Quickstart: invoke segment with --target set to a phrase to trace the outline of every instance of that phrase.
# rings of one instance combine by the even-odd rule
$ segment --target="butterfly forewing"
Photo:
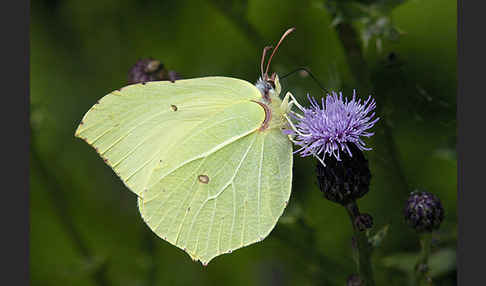
[[[172,166],[183,163],[187,158],[182,154],[202,154],[233,137],[247,133],[257,128],[264,117],[264,113],[249,100],[255,100],[260,96],[257,89],[247,81],[223,77],[208,77],[195,79],[177,81],[173,83],[163,81],[132,85],[113,92],[104,97],[87,112],[74,134],[92,145],[109,166],[115,171],[129,189],[138,195],[144,190],[153,171],[160,166]],[[209,126],[215,124],[214,120],[226,120],[226,127],[236,120],[230,113],[230,109],[241,109],[246,117],[244,122],[222,131],[220,138],[205,138],[206,142],[201,142],[192,146],[178,147],[183,141],[204,129],[210,137],[214,132]],[[227,118],[220,117],[223,112]]]

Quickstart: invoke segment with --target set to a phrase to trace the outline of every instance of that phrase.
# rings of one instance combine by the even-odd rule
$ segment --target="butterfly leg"
[[[326,166],[326,165],[323,160],[324,159],[321,159],[318,155],[314,154],[313,155],[325,168]]]
[[[285,113],[284,115],[285,119],[286,119],[290,126],[293,131],[299,135],[303,137],[307,137],[312,135],[309,134],[304,134],[299,131],[298,130],[287,115]]]
[[[291,109],[292,103],[289,103],[289,99],[291,94],[292,93],[288,92],[287,93],[283,99],[280,107],[284,112],[285,113],[289,113]]]
[[[287,92],[286,96],[285,96],[282,104],[285,104],[283,103],[288,102],[287,105],[292,106],[290,105],[295,104],[299,110],[304,111],[305,109],[299,104],[297,100],[292,94],[293,93]],[[291,99],[289,103],[288,101],[288,97],[289,98]],[[289,109],[290,111],[290,108]]]
[[[315,157],[325,168],[326,164],[324,162],[322,158],[321,158],[316,154],[312,154],[314,158]],[[289,140],[294,144],[297,145],[301,145],[301,144],[293,139],[292,135],[288,135]],[[297,153],[298,152],[304,148],[305,148],[305,146],[300,149],[293,152],[293,153]]]
[[[294,104],[302,111],[303,111],[302,107],[301,107],[290,92],[287,92],[287,93],[283,100],[281,105],[281,109],[285,111],[283,112],[286,114],[291,113],[294,117],[303,118],[303,116],[299,114],[292,111],[291,109]],[[294,98],[290,101],[289,103],[289,98]]]

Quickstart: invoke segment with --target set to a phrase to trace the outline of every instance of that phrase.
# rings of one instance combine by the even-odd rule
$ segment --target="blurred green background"
[[[344,208],[325,200],[318,188],[314,173],[316,160],[295,156],[292,196],[284,215],[272,233],[262,242],[216,258],[206,268],[192,261],[183,251],[156,237],[143,222],[136,207],[136,198],[88,144],[74,137],[74,132],[83,115],[100,98],[113,90],[126,85],[128,69],[140,58],[154,57],[186,78],[214,75],[237,77],[253,82],[258,78],[261,52],[265,45],[275,44],[286,29],[293,26],[298,29],[286,39],[274,59],[271,69],[281,75],[303,66],[309,68],[327,88],[341,90],[349,96],[356,87],[361,96],[374,95],[381,119],[374,128],[376,135],[367,141],[374,150],[366,152],[372,174],[371,192],[359,201],[360,209],[374,216],[375,231],[389,224],[388,235],[372,255],[377,285],[409,285],[407,270],[413,266],[413,256],[420,248],[417,234],[404,224],[402,212],[407,194],[417,188],[433,192],[441,198],[446,214],[443,224],[434,236],[433,260],[430,265],[435,285],[456,285],[455,253],[457,237],[456,187],[457,183],[456,136],[456,4],[454,0],[362,1],[361,11],[366,14],[352,24],[359,37],[364,64],[355,61],[353,51],[346,48],[338,31],[339,19],[349,20],[350,14],[342,16],[322,1],[183,1],[115,0],[81,1],[31,0],[31,66],[30,115],[32,132],[30,174],[30,279],[32,285],[343,285],[348,276],[356,271],[352,256],[351,243],[352,229]],[[289,90],[303,102],[307,93],[319,99],[324,94],[310,77],[296,74],[282,81],[284,92]],[[339,4],[354,5],[349,0]],[[366,35],[372,35],[365,46]]]

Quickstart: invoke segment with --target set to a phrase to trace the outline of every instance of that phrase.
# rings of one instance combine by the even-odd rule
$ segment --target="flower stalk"
[[[420,243],[421,245],[421,251],[418,259],[414,268],[415,272],[415,285],[419,286],[428,285],[432,285],[432,281],[428,274],[429,267],[428,266],[428,262],[430,254],[431,245],[432,237],[431,233],[425,233],[421,235]]]
[[[355,201],[351,201],[353,202],[348,203],[345,207],[350,218],[354,233],[352,241],[353,243],[353,257],[356,264],[358,274],[367,286],[374,286],[375,284],[373,276],[373,272],[371,260],[372,246],[369,242],[366,233],[365,229],[372,226],[367,224],[363,229],[361,222],[363,216],[370,216],[365,214],[361,214]]]

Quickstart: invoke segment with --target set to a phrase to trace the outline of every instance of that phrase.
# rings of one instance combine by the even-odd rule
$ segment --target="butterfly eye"
[[[276,86],[275,81],[276,77],[276,73],[274,73],[276,72],[272,73],[271,77],[267,80],[268,84],[269,82],[271,86],[274,90]]]

